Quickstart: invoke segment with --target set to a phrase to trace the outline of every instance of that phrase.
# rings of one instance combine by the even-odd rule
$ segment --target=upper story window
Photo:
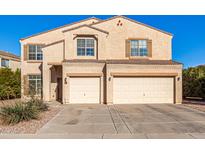
[[[1,61],[1,66],[5,67],[9,67],[9,60],[7,59],[2,58]]]
[[[29,60],[42,60],[43,57],[41,47],[42,49],[42,45],[29,45],[28,50],[28,56]]]
[[[92,38],[83,38],[81,39],[77,39],[77,56],[94,56],[95,50],[95,40]]]
[[[131,51],[131,56],[148,56],[148,53],[147,40],[130,40],[130,45],[131,49],[130,53]]]

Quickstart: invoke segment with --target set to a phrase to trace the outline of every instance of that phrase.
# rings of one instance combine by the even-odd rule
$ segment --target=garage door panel
[[[97,77],[88,77],[90,78],[84,77],[86,78],[80,77],[73,77],[75,78],[70,78],[70,103],[78,103],[82,104],[89,103],[99,103],[100,97],[100,79]]]
[[[113,102],[116,104],[137,104],[146,103],[144,104],[151,103],[173,103],[174,92],[173,83],[173,78],[169,78],[149,77],[118,77],[120,78],[115,77],[113,83]]]

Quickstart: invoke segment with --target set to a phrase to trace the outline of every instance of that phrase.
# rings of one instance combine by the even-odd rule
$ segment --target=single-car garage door
[[[100,97],[100,78],[98,77],[71,77],[70,80],[70,103],[78,103],[82,104],[87,103],[99,103]]]
[[[158,103],[173,103],[174,101],[174,81],[172,77],[115,77],[113,83],[113,103],[116,104],[139,104]]]

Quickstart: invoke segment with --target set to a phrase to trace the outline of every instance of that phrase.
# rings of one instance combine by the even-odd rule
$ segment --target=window
[[[1,66],[5,67],[9,67],[9,60],[7,59],[2,58],[1,61]]]
[[[42,48],[42,45],[29,45],[29,60],[42,60],[43,57],[41,48]]]
[[[148,56],[147,45],[147,40],[132,40],[130,41],[131,51],[131,56]]]
[[[42,89],[42,80],[41,75],[29,75],[29,94],[37,95],[41,95]]]
[[[84,39],[77,39],[77,56],[94,56],[95,48],[95,43],[94,39],[88,38]]]

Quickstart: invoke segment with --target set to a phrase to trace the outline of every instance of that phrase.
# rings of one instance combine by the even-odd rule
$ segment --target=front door
[[[62,101],[62,78],[57,78],[57,99],[58,101]]]

